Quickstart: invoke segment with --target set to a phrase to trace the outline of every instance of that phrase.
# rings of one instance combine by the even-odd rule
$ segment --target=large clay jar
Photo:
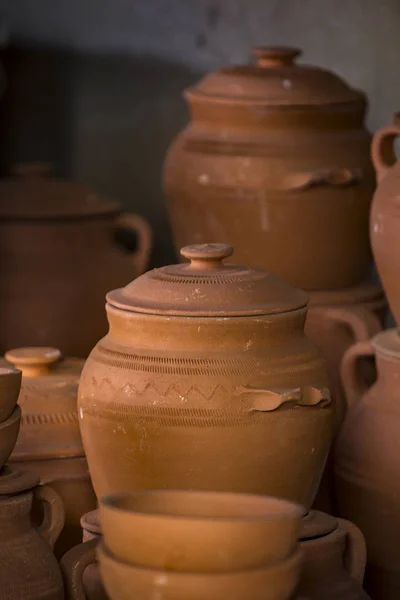
[[[399,209],[400,187],[400,161],[397,161],[394,151],[394,141],[400,134],[400,113],[394,115],[394,122],[392,126],[382,128],[374,136],[372,144],[372,157],[376,172],[378,183],[372,204],[370,220],[370,235],[372,248],[377,268],[388,299],[389,305],[397,324],[400,325],[400,284],[398,275],[400,267],[400,248],[399,244],[400,228],[400,213]]]
[[[104,299],[107,291],[142,273],[147,266],[151,244],[151,232],[149,226],[140,216],[122,213],[119,204],[106,201],[84,187],[71,182],[52,179],[39,169],[25,167],[17,172],[22,176],[0,183],[1,206],[0,211],[0,261],[1,265],[0,284],[0,353],[14,347],[47,345],[59,347],[65,355],[86,357],[96,342],[108,330],[104,313]],[[138,249],[133,255],[116,245],[114,238],[118,230],[132,230],[138,236]],[[90,305],[90,319],[86,311]]]
[[[273,272],[294,286],[304,289],[334,289],[357,285],[364,279],[370,263],[368,228],[369,210],[374,187],[374,175],[369,153],[370,137],[364,126],[366,99],[362,93],[351,88],[331,71],[294,63],[301,51],[289,48],[256,48],[253,53],[257,59],[256,65],[227,67],[213,73],[185,92],[193,120],[172,144],[165,162],[164,184],[174,236],[177,247],[194,242],[230,242],[236,247],[237,261]]]
[[[57,542],[55,550],[59,557],[81,540],[80,517],[96,507],[96,498],[92,487],[79,429],[77,409],[77,399],[78,383],[84,361],[76,359],[62,359],[58,349],[41,347],[11,350],[6,353],[6,359],[23,372],[19,403],[22,409],[21,426],[17,442],[10,460],[11,464],[20,469],[28,470],[39,475],[42,484],[48,484],[57,492],[64,502],[66,516],[64,529]]]
[[[307,298],[303,292],[293,289],[274,276],[265,272],[223,262],[233,251],[225,244],[206,244],[184,248],[181,254],[191,262],[152,270],[122,289],[109,292],[106,306],[110,327],[109,333],[97,344],[85,364],[80,382],[78,403],[81,432],[94,487],[98,498],[111,493],[143,489],[186,489],[243,492],[275,496],[294,501],[308,509],[314,499],[333,434],[333,407],[328,389],[329,381],[325,365],[317,350],[304,334]]]
[[[332,525],[323,534],[320,530],[319,535],[309,536],[305,534],[301,541],[301,546],[303,553],[303,563],[298,593],[310,600],[370,600],[368,596],[362,587],[366,558],[366,550],[365,541],[362,534],[358,528],[348,521],[332,519]],[[328,523],[327,515],[321,515],[321,519]]]
[[[365,587],[373,599],[394,600],[400,598],[400,518],[399,505],[400,485],[399,481],[400,457],[398,450],[400,435],[400,414],[399,391],[400,369],[400,339],[396,329],[382,331],[370,341],[357,343],[346,351],[342,365],[342,377],[350,409],[337,442],[335,467],[337,497],[340,514],[356,523],[365,535],[368,551],[368,562]],[[359,372],[362,357],[375,357],[378,377],[375,384],[368,388]]]
[[[63,526],[64,515],[62,501],[52,489],[45,486],[36,487],[39,480],[33,474],[12,472],[5,467],[0,473],[0,595],[2,600],[64,600],[64,595],[62,578],[52,547]],[[33,496],[45,505],[44,520],[38,529],[33,528],[30,518]]]

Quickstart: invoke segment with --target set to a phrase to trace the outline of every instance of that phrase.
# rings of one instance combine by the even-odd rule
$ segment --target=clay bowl
[[[112,600],[130,600],[137,597],[141,600],[153,600],[158,597],[167,600],[220,600],[224,598],[231,600],[287,600],[291,597],[299,578],[301,565],[301,553],[299,549],[289,558],[266,568],[243,571],[236,571],[229,573],[187,573],[169,572],[131,565],[118,560],[101,544],[98,549],[98,557],[100,564],[100,571],[107,592]]]
[[[17,403],[21,385],[22,373],[20,370],[9,367],[0,368],[0,424],[7,420],[11,415]]]
[[[6,463],[12,452],[16,443],[20,427],[21,413],[21,408],[17,405],[14,409],[10,417],[2,423],[0,423],[0,469]]]
[[[106,547],[121,561],[141,566],[169,571],[204,572],[219,572],[259,568],[284,559],[293,553],[297,543],[303,509],[299,506],[284,500],[256,495],[193,491],[166,491],[145,490],[108,496],[100,500],[100,521]]]

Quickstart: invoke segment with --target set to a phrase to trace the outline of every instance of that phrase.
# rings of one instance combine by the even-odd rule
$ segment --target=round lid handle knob
[[[188,268],[195,270],[207,270],[221,268],[223,264],[222,261],[233,254],[233,249],[231,245],[220,243],[209,243],[205,244],[200,244],[187,246],[181,249],[181,255],[191,261]]]
[[[254,55],[257,59],[257,66],[265,68],[273,68],[293,65],[294,59],[302,54],[301,49],[286,47],[257,47],[252,50],[253,57]]]
[[[59,349],[48,347],[24,347],[10,350],[5,353],[5,359],[15,367],[21,370],[24,377],[37,377],[49,374],[51,367],[61,359],[62,355]]]

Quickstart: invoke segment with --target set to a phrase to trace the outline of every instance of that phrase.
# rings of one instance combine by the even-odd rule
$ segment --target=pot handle
[[[366,566],[367,556],[367,551],[366,542],[363,534],[357,526],[349,521],[337,518],[339,524],[342,525],[347,532],[346,546],[344,560],[344,565],[349,574],[362,585]]]
[[[363,307],[339,307],[337,308],[325,307],[312,308],[313,314],[320,313],[322,319],[330,320],[340,325],[346,325],[350,328],[354,342],[367,341],[377,334],[382,330],[382,323],[378,316],[370,310]]]
[[[235,396],[242,396],[242,409],[248,412],[268,412],[276,410],[284,404],[288,403],[299,406],[314,406],[318,405],[325,406],[331,402],[331,395],[329,389],[325,387],[304,386],[303,388],[281,389],[271,389],[257,388],[249,386],[239,386],[234,393]]]
[[[66,600],[86,600],[86,595],[83,583],[83,575],[85,570],[90,564],[94,564],[97,560],[96,549],[99,542],[99,538],[94,538],[89,541],[78,545],[69,550],[62,558],[60,562],[60,567],[63,578]]]
[[[375,351],[374,347],[370,341],[360,341],[348,348],[345,352],[342,358],[340,372],[347,402],[350,407],[351,405],[362,397],[368,388],[368,387],[361,379],[357,370],[357,364],[359,359],[363,357],[375,357]]]
[[[137,234],[138,240],[138,248],[132,257],[137,274],[142,274],[147,268],[153,243],[153,234],[150,225],[146,219],[134,213],[124,213],[116,219],[116,228],[126,229],[132,231]]]
[[[44,485],[38,485],[33,491],[34,496],[39,500],[43,507],[44,513],[44,517],[42,523],[37,529],[38,533],[47,541],[51,548],[53,548],[65,524],[65,511],[63,502],[61,498],[50,486]]]
[[[361,169],[338,168],[334,169],[322,169],[314,171],[293,173],[289,174],[286,179],[284,185],[284,189],[287,191],[297,191],[306,190],[310,188],[318,186],[343,187],[353,185],[360,182],[363,174]]]
[[[396,137],[400,135],[400,112],[394,115],[394,125],[382,128],[375,133],[372,140],[371,149],[371,153],[372,161],[376,172],[378,183],[398,160],[394,151],[394,141]]]

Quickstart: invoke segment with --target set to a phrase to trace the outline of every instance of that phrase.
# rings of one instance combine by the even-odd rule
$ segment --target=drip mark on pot
[[[292,80],[286,79],[285,78],[282,82],[282,86],[286,89],[291,89],[293,85],[291,81]]]
[[[209,176],[206,174],[201,174],[198,178],[198,182],[203,185],[207,185],[209,182]]]
[[[264,231],[269,231],[270,227],[270,225],[268,213],[268,205],[263,192],[259,198],[260,216],[260,222],[261,230]]]

